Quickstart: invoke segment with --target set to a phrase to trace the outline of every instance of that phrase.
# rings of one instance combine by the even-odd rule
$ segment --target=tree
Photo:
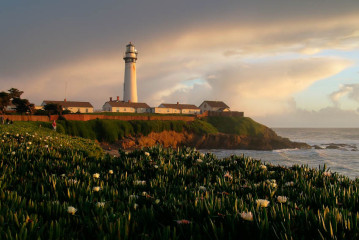
[[[12,101],[13,103],[16,107],[16,111],[20,113],[26,113],[33,114],[35,108],[34,104],[32,104],[26,99],[14,98]]]
[[[9,93],[4,92],[0,92],[0,113],[3,114],[5,113],[6,108],[10,103],[11,98]]]
[[[62,115],[63,110],[61,105],[53,103],[49,103],[44,106],[44,110],[49,112],[49,114],[55,114]]]
[[[23,93],[23,91],[21,91],[15,88],[12,88],[8,90],[10,97],[10,99],[20,98],[20,97]]]

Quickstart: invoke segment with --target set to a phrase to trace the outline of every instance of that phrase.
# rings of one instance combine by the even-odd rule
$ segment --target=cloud
[[[350,99],[354,101],[359,102],[359,84],[345,84],[340,86],[339,90],[336,91],[330,94],[330,98],[335,105],[337,106],[342,98],[344,97],[348,97]]]
[[[255,120],[274,128],[279,127],[283,128],[288,127],[318,128],[334,128],[332,127],[340,128],[344,127],[351,128],[359,128],[359,111],[351,110],[344,110],[337,107],[327,107],[316,111],[309,111],[304,109],[296,108],[291,111],[280,114],[270,114],[265,116],[259,117],[254,117]]]
[[[210,77],[206,79],[206,85],[199,85],[191,89],[172,91],[170,95],[162,99],[162,101],[177,99],[190,99],[193,95],[192,102],[199,104],[205,99],[222,100],[229,104],[233,110],[245,111],[247,115],[258,116],[262,116],[269,113],[280,113],[286,110],[286,102],[290,99],[292,95],[303,90],[315,82],[325,78],[336,74],[352,64],[349,61],[335,58],[305,58],[299,59],[243,64],[245,65],[232,66],[208,73]],[[158,95],[155,90],[154,95]],[[198,98],[198,101],[193,101]]]

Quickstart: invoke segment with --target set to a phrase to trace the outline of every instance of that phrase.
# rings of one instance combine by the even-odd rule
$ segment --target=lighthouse
[[[137,52],[134,45],[131,42],[127,45],[126,46],[126,50],[125,55],[123,59],[125,60],[125,64],[124,85],[124,91],[123,100],[126,102],[138,102],[137,93],[136,68]]]

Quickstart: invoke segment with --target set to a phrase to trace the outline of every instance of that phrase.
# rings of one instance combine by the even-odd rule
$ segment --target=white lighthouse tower
[[[134,45],[130,42],[126,47],[125,57],[123,58],[125,61],[125,66],[124,87],[124,91],[123,100],[126,102],[138,102],[137,93],[136,71],[137,50],[136,50]]]

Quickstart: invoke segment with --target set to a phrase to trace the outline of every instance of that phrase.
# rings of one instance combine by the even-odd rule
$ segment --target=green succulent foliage
[[[64,135],[51,130],[51,124],[23,122],[12,125],[0,125],[0,239],[250,239],[358,239],[359,235],[359,182],[331,172],[326,169],[311,169],[306,166],[281,167],[268,164],[264,165],[261,161],[242,156],[236,156],[220,159],[211,154],[203,154],[191,148],[167,149],[156,147],[129,152],[119,151],[119,157],[105,155],[96,143],[91,140]],[[260,207],[255,200],[269,200],[268,206]],[[246,220],[242,215],[248,212],[252,212],[252,218]],[[285,196],[287,201],[279,203],[278,196]]]

